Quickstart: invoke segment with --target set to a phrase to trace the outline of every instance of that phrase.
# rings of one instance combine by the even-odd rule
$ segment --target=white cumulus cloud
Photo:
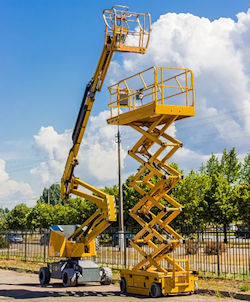
[[[6,171],[6,162],[2,159],[0,159],[0,198],[1,202],[0,206],[11,208],[15,206],[17,204],[22,202],[26,203],[32,199],[34,194],[32,190],[30,185],[28,183],[15,181],[16,180],[11,179]]]
[[[115,136],[117,132],[117,127],[107,125],[106,121],[110,114],[108,111],[104,111],[95,116],[91,116],[83,140],[79,153],[79,166],[76,167],[75,171],[75,175],[81,179],[94,185],[106,185],[115,182],[117,178],[117,144],[115,141]],[[38,176],[45,185],[60,181],[69,151],[72,145],[72,141],[71,137],[72,131],[68,130],[61,134],[56,132],[54,128],[50,126],[51,127],[42,127],[37,135],[34,135],[34,142],[36,149],[47,159],[35,167],[30,171],[32,175]],[[122,148],[121,153],[122,165],[126,156],[126,153]]]

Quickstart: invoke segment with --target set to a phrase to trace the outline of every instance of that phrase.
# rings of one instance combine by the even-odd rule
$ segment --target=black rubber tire
[[[108,267],[104,267],[100,269],[102,272],[102,277],[100,283],[102,285],[110,285],[112,282],[112,270]]]
[[[41,269],[40,267],[39,276],[39,280],[41,285],[44,285],[49,284],[51,275],[50,272],[49,268],[47,267],[42,267]]]
[[[126,281],[124,277],[122,277],[120,283],[120,289],[121,293],[126,293]]]
[[[76,274],[74,270],[72,269],[65,269],[62,274],[62,278],[63,284],[64,287],[75,286],[76,286],[77,282]]]
[[[151,285],[150,294],[152,298],[156,298],[162,296],[162,293],[160,285],[157,283],[152,283]]]

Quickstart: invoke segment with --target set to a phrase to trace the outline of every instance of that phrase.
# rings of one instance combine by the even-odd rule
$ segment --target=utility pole
[[[118,175],[119,193],[119,231],[124,232],[124,227],[123,210],[123,196],[122,187],[121,170],[121,156],[120,152],[121,150],[120,145],[121,141],[120,137],[119,124],[118,127],[117,139],[118,147]]]
[[[123,193],[122,186],[121,167],[121,140],[120,136],[119,123],[118,126],[117,138],[118,148],[118,178],[119,196],[119,246],[121,251],[125,251],[125,246],[124,227],[123,208]]]

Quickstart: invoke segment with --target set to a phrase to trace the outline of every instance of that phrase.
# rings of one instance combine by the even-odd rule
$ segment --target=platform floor
[[[174,116],[177,116],[176,121],[185,118],[190,117],[195,115],[195,110],[194,106],[178,106],[172,105],[158,104],[155,102],[148,103],[150,104],[143,105],[136,109],[123,113],[118,116],[111,117],[107,120],[108,124],[115,125],[119,124],[120,125],[126,125],[133,124],[139,126],[147,125],[151,125],[160,115],[164,115],[161,124],[164,124],[170,119]]]

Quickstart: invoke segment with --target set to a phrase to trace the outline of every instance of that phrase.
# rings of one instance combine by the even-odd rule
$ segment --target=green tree
[[[238,181],[239,181],[239,177],[241,168],[241,164],[238,160],[236,150],[235,152],[235,148],[233,148],[228,152],[227,153],[226,149],[224,149],[220,164],[220,171],[222,175],[226,178],[229,184],[232,184]]]
[[[6,213],[4,209],[2,208],[0,208],[0,231],[3,227],[3,224],[6,218]]]
[[[54,212],[55,214],[54,208],[52,205],[41,201],[38,201],[36,205],[32,208],[30,212],[27,216],[27,223],[30,229],[45,229],[49,228],[53,223],[54,225]]]
[[[5,229],[12,230],[24,230],[28,228],[27,221],[27,217],[30,211],[30,210],[25,204],[21,203],[21,204],[15,206],[12,210],[8,212],[5,219],[3,223]]]
[[[51,225],[60,224],[81,224],[92,214],[93,214],[96,209],[95,205],[78,197],[76,198],[71,198],[63,203],[58,203],[54,206],[41,201],[38,201],[36,205],[32,209],[29,214],[27,218],[28,224],[31,229],[48,229]]]
[[[216,173],[211,176],[211,187],[206,193],[204,198],[207,204],[207,223],[212,222],[216,224],[222,224],[224,228],[224,241],[227,242],[227,227],[237,216],[237,211],[236,202],[233,196],[233,189],[230,185],[227,179],[223,177],[222,173]]]
[[[207,204],[205,200],[205,195],[210,188],[210,178],[206,175],[201,175],[192,170],[188,175],[173,188],[171,196],[178,201],[183,207],[183,212],[173,221],[173,225],[174,225],[180,229],[183,229],[183,226],[187,227],[196,226],[202,226],[206,221],[206,216]]]
[[[245,156],[244,161],[244,162],[241,168],[240,173],[240,183],[250,182],[250,153],[249,153]]]
[[[59,216],[60,211],[57,211],[57,207],[61,206],[61,204],[56,205],[55,208],[56,216],[55,214],[55,219],[57,222],[57,224],[81,224],[87,219],[96,211],[97,207],[92,203],[86,200],[84,200],[79,197],[76,198],[71,198],[67,201],[64,204],[64,211],[65,212],[60,215]]]
[[[211,176],[216,173],[220,172],[220,163],[218,159],[214,154],[213,152],[211,156],[209,159],[206,163],[205,168],[203,167],[205,166],[202,166],[201,171],[206,172],[204,173],[208,175],[209,176]]]
[[[243,170],[241,164],[238,160],[237,155],[234,147],[228,152],[224,149],[222,157],[220,161],[218,159],[213,153],[207,162],[200,169],[201,174],[207,174],[211,179],[211,189],[207,191],[206,197],[206,201],[208,201],[207,218],[207,223],[218,223],[223,224],[224,232],[225,236],[225,240],[227,240],[227,228],[228,224],[238,219],[238,209],[234,199],[233,198],[233,193],[237,188],[240,181],[240,175],[247,174],[242,172]],[[216,216],[219,215],[220,219]]]
[[[250,182],[248,181],[247,181],[243,184],[242,184],[235,188],[233,196],[233,198],[235,201],[236,202],[239,214],[238,216],[238,220],[242,221],[245,224],[250,224]]]
[[[45,188],[44,189],[42,195],[39,200],[39,201],[53,205],[55,205],[61,202],[62,202],[62,200],[60,196],[61,191],[60,186],[59,184],[52,184],[49,189]]]

